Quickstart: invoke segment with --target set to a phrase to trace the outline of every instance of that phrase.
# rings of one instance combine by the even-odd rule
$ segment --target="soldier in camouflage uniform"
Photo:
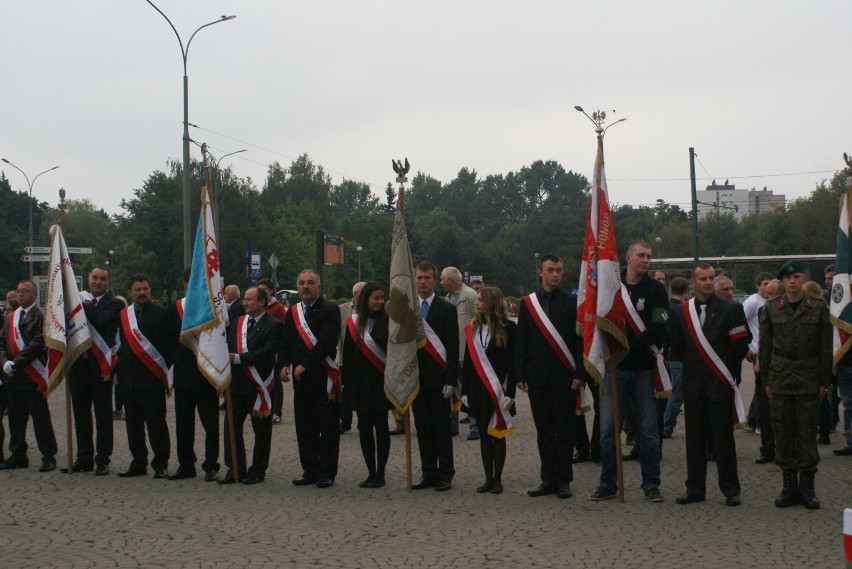
[[[767,301],[760,316],[759,364],[765,379],[765,388],[770,399],[771,421],[776,441],[776,464],[783,469],[783,488],[774,505],[782,508],[800,503],[810,510],[821,507],[814,490],[814,477],[819,459],[816,441],[820,403],[824,397],[831,377],[832,357],[832,334],[827,305],[822,298],[803,294],[802,286],[805,281],[804,268],[801,262],[792,259],[782,266],[779,277],[783,282],[785,293]]]

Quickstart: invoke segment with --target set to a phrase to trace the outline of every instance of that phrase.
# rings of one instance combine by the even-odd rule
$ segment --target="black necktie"
[[[256,324],[256,320],[252,317],[249,318],[248,330],[251,331],[255,325]]]

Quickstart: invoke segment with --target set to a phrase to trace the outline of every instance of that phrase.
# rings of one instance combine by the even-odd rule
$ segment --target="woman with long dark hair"
[[[347,332],[344,343],[342,378],[347,390],[351,390],[350,395],[357,417],[361,448],[368,470],[368,478],[358,484],[363,488],[379,488],[385,485],[385,471],[390,449],[390,435],[388,425],[388,412],[391,406],[384,392],[384,371],[388,334],[388,315],[384,308],[384,291],[378,283],[370,281],[364,285],[353,313],[347,321]]]
[[[466,347],[462,378],[462,394],[463,400],[480,427],[481,434],[480,443],[482,459],[485,472],[485,483],[475,489],[479,493],[491,492],[497,495],[503,491],[501,477],[506,457],[506,437],[515,431],[513,419],[516,382],[514,365],[516,324],[509,319],[505,301],[501,291],[495,287],[483,287],[478,293],[476,303],[477,312],[472,321],[465,329]]]

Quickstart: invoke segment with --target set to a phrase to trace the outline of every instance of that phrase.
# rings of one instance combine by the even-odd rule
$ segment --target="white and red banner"
[[[294,315],[294,319],[300,338],[309,350],[313,350],[316,346],[318,341],[315,335],[306,322],[303,305],[300,301],[295,308]],[[337,398],[340,392],[340,371],[335,360],[327,355],[321,365],[327,370],[327,394],[329,399],[333,400]]]
[[[136,317],[135,308],[132,304],[121,312],[121,324],[125,339],[136,357],[153,373],[170,394],[172,387],[172,378],[165,360],[157,349],[140,330]]]
[[[503,402],[506,397],[505,392],[506,387],[505,380],[498,377],[486,355],[486,347],[488,342],[487,331],[482,341],[475,341],[472,336],[472,323],[465,325],[465,331],[467,349],[477,375],[491,398],[493,410],[492,415],[487,427],[487,434],[497,438],[503,438],[515,432],[515,427],[510,411],[504,408]]]
[[[270,371],[268,377],[262,378],[255,366],[248,366],[242,365],[242,369],[247,378],[254,383],[257,393],[257,397],[252,409],[251,414],[258,417],[263,418],[270,415],[272,406],[272,397],[274,370]],[[236,338],[236,347],[237,353],[244,353],[248,351],[248,331],[249,315],[241,315],[237,322],[237,329],[240,331]]]
[[[668,363],[659,347],[653,344],[649,347],[655,361],[653,377],[655,389],[655,397],[660,398],[668,398],[672,392],[672,385],[670,376]],[[637,310],[633,305],[626,287],[622,283],[621,290],[621,296],[628,315],[627,322],[631,327],[635,335],[639,335],[645,331],[646,327]]]

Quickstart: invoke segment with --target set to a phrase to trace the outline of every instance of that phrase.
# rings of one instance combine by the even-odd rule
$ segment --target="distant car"
[[[300,301],[300,296],[296,290],[283,289],[276,292],[276,298],[280,301],[288,301],[291,306]]]

